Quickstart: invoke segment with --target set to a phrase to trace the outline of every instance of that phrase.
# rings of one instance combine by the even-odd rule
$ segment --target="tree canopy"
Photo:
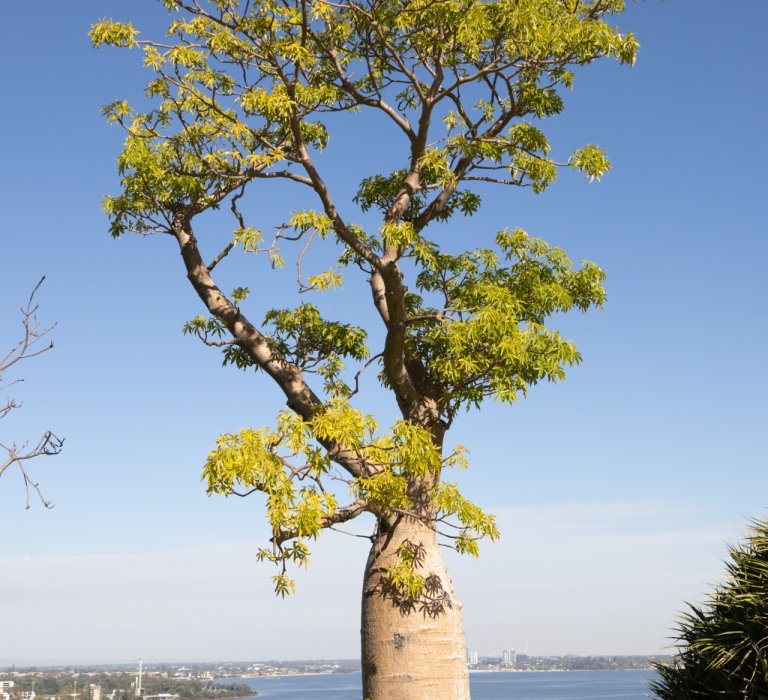
[[[102,18],[91,30],[93,45],[138,48],[152,77],[147,86],[148,108],[135,108],[122,99],[103,109],[108,119],[125,127],[126,141],[118,161],[122,191],[104,200],[113,234],[166,234],[175,237],[190,281],[209,312],[188,322],[183,330],[222,350],[225,364],[265,371],[283,391],[288,403],[272,427],[223,434],[207,459],[204,473],[210,493],[264,493],[273,540],[259,555],[278,564],[275,587],[283,595],[293,587],[284,565],[308,561],[308,542],[325,529],[369,511],[381,522],[406,514],[440,530],[459,551],[477,555],[477,540],[498,535],[494,519],[461,495],[457,485],[442,478],[443,469],[466,465],[464,448],[443,450],[443,436],[461,410],[480,406],[488,397],[510,404],[538,382],[560,380],[581,355],[551,324],[562,313],[604,304],[603,271],[593,262],[574,265],[563,251],[515,227],[466,237],[447,246],[439,224],[457,215],[472,216],[493,184],[542,192],[568,167],[598,180],[611,166],[602,149],[590,143],[559,159],[553,153],[542,122],[565,109],[561,90],[573,87],[577,69],[604,57],[633,64],[638,42],[609,23],[624,8],[623,0],[163,0],[172,17],[166,38],[147,39],[131,24]],[[298,262],[298,293],[332,292],[361,273],[371,291],[372,315],[352,323],[331,319],[303,296],[290,306],[266,309],[259,324],[249,310],[271,302],[263,287],[237,286],[227,295],[213,279],[218,267],[235,252],[265,257],[276,268],[291,254]],[[352,201],[341,201],[316,160],[319,152],[333,147],[329,115],[378,112],[402,139],[402,165],[393,171],[378,169],[374,133],[366,157],[372,165]],[[291,211],[284,222],[253,221],[239,204],[263,180],[278,180],[313,193],[317,208]],[[354,405],[363,370],[378,367],[380,384],[394,396],[402,418],[386,427]],[[406,546],[387,574],[395,588],[418,596],[426,584]],[[310,246],[332,246],[337,259],[332,268],[304,276]],[[205,261],[197,240],[224,236],[218,254]],[[218,209],[231,211],[230,225],[199,216]],[[371,348],[372,321],[380,322],[384,341]],[[346,488],[351,500],[340,506]]]

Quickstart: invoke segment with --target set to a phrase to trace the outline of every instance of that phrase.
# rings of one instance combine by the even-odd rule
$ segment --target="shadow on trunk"
[[[444,615],[446,611],[453,608],[451,597],[444,588],[440,576],[434,573],[429,574],[423,578],[423,585],[419,593],[415,594],[388,575],[390,571],[381,566],[370,572],[379,576],[379,582],[367,592],[367,596],[378,596],[388,601],[403,615],[420,614],[434,619]],[[426,551],[423,545],[415,543],[410,540],[405,540],[399,549],[409,552],[408,563],[412,566],[414,574],[418,575],[418,570],[423,569],[426,556]]]

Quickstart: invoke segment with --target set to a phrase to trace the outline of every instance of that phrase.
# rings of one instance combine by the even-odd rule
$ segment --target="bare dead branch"
[[[41,346],[42,342],[56,325],[43,326],[37,317],[38,306],[34,298],[45,279],[44,275],[33,289],[25,305],[20,308],[22,319],[22,337],[0,360],[0,390],[4,390],[24,380],[20,378],[4,384],[4,377],[7,370],[19,363],[40,355],[53,348],[53,341]],[[0,441],[0,454],[5,453],[0,459],[0,476],[12,467],[17,467],[23,478],[26,495],[26,507],[30,508],[30,496],[35,493],[45,508],[51,508],[53,504],[44,497],[38,483],[32,479],[26,467],[26,463],[35,458],[60,454],[64,440],[47,430],[34,446],[28,449],[27,442],[18,447],[15,443],[6,444]],[[0,419],[4,418],[12,411],[21,407],[21,403],[10,397],[0,409]]]
[[[368,367],[376,361],[383,357],[383,353],[378,353],[370,358],[356,373],[354,377],[355,389],[351,392],[350,397],[356,395],[359,390],[359,381],[362,374]]]
[[[207,270],[210,272],[224,259],[235,246],[235,241],[230,241],[225,247],[207,267]]]

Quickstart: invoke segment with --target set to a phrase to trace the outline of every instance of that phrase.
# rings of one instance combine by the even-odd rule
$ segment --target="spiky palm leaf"
[[[677,629],[678,655],[672,666],[657,665],[659,679],[652,684],[652,691],[663,700],[677,700],[699,698],[729,698],[743,700],[762,700],[768,697],[768,520],[754,522],[743,544],[730,547],[726,580],[716,588],[702,607],[690,606],[690,611],[683,615]]]

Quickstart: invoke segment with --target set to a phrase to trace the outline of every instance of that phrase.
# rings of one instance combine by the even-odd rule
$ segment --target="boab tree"
[[[18,365],[46,352],[53,348],[53,343],[47,339],[54,326],[44,326],[37,317],[38,306],[35,300],[35,296],[45,278],[43,277],[34,288],[25,305],[20,308],[22,323],[21,337],[6,352],[0,359],[0,391],[4,391],[23,380],[18,378],[6,381],[7,373]],[[22,476],[26,492],[26,507],[30,508],[30,497],[34,492],[46,508],[52,507],[51,502],[45,499],[38,483],[31,476],[27,466],[28,462],[39,457],[57,455],[60,451],[64,441],[50,431],[46,431],[33,445],[26,442],[20,444],[4,439],[0,443],[0,476],[15,466]],[[6,418],[13,411],[20,408],[21,404],[15,398],[7,398],[0,408],[0,419]]]
[[[450,239],[440,224],[457,215],[472,215],[482,203],[472,186],[530,187],[541,193],[568,166],[597,179],[610,167],[605,155],[592,144],[557,162],[539,123],[564,109],[560,89],[572,86],[575,69],[605,57],[632,64],[638,43],[606,21],[624,8],[617,0],[163,0],[172,17],[166,39],[145,39],[132,24],[101,19],[90,31],[95,46],[139,47],[152,77],[146,92],[153,106],[138,111],[122,100],[105,107],[105,115],[128,132],[119,163],[123,191],[104,200],[113,233],[164,234],[175,238],[189,281],[209,313],[189,321],[184,330],[223,350],[225,363],[264,371],[287,396],[273,428],[247,429],[220,437],[204,471],[210,493],[264,493],[273,540],[259,555],[277,565],[275,588],[283,596],[293,587],[286,566],[308,561],[308,543],[322,531],[369,512],[376,518],[362,596],[362,651],[364,696],[374,699],[452,700],[469,696],[460,608],[438,544],[443,538],[460,552],[476,555],[478,539],[498,536],[494,520],[442,477],[446,468],[464,464],[463,449],[443,449],[445,434],[461,409],[478,408],[487,397],[510,403],[539,381],[562,379],[566,367],[580,361],[576,348],[547,324],[552,315],[599,305],[604,301],[603,272],[593,262],[574,267],[562,251],[520,230],[504,229],[482,247],[468,249],[469,240]],[[274,309],[264,281],[250,301],[246,285],[225,293],[216,278],[235,252],[262,255],[277,268],[294,240],[300,292],[322,292],[363,282],[370,290],[371,314],[348,323],[321,314],[323,304],[288,298]],[[390,171],[376,165],[383,157],[375,131],[355,167],[367,168],[352,201],[341,201],[340,184],[329,179],[316,154],[332,147],[329,131],[362,112],[376,112],[402,142],[401,165]],[[371,367],[395,401],[401,418],[386,430],[355,405],[363,369]],[[295,189],[298,203],[314,196],[313,209],[299,204],[280,221],[264,221],[245,203],[267,179]],[[337,261],[330,270],[317,271],[326,253],[309,245],[332,250]]]

